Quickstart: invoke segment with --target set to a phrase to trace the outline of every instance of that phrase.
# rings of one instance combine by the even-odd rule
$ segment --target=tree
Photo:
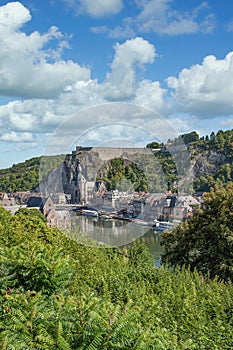
[[[217,276],[225,281],[229,279],[233,280],[233,183],[229,183],[225,188],[223,185],[216,186],[208,193],[204,195],[204,201],[203,205],[204,209],[200,210],[187,222],[180,224],[175,230],[165,232],[162,237],[162,243],[165,248],[165,252],[163,256],[163,262],[167,261],[172,265],[182,265],[189,266],[192,270],[197,269],[204,273],[208,273],[211,278]]]
[[[185,134],[181,135],[181,137],[183,140],[185,144],[189,144],[193,142],[197,142],[199,140],[199,136],[197,132],[193,131],[192,132]]]
[[[155,141],[153,142],[152,142],[146,145],[147,148],[158,149],[162,148],[161,147],[161,144]]]
[[[39,220],[41,220],[45,223],[47,222],[47,218],[37,209],[30,209],[24,208],[20,208],[16,213],[15,215],[20,215],[20,214],[31,217],[36,217],[41,219]]]

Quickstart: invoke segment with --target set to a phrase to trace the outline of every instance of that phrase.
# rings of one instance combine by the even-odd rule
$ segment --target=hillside
[[[158,161],[158,165],[162,166],[163,172],[162,177],[158,166],[154,174],[150,171],[150,176],[146,178],[144,174],[136,164],[131,164],[124,167],[122,160],[112,160],[103,172],[102,177],[106,182],[109,189],[114,189],[120,181],[122,189],[128,186],[127,181],[131,181],[133,188],[138,191],[145,191],[149,188],[151,192],[161,192],[168,190],[177,191],[177,184],[182,180],[186,185],[187,192],[193,186],[193,191],[208,191],[215,184],[226,183],[233,180],[233,130],[224,131],[220,130],[215,134],[213,132],[205,137],[201,137],[194,131],[190,133],[182,135],[177,139],[168,141],[167,145],[159,145],[156,141],[147,145],[148,148],[161,147],[159,151],[155,152],[155,156]],[[58,156],[40,157],[33,158],[22,163],[16,164],[10,168],[0,170],[0,191],[11,192],[32,190],[38,186],[39,182],[39,172],[43,169],[43,174],[40,174],[44,181],[50,172],[62,163],[65,157],[63,154]],[[179,178],[178,173],[173,157],[169,151],[170,147],[175,146],[180,143],[180,138],[185,143],[190,154],[191,162],[191,169],[195,178],[191,178],[190,170],[187,166],[187,153],[178,153],[180,167],[183,172]],[[161,181],[165,174],[166,184]],[[150,163],[146,165],[150,168]]]
[[[223,283],[216,279],[210,280],[197,272],[191,273],[189,269],[177,268],[173,269],[155,268],[152,260],[141,241],[122,251],[116,248],[102,249],[80,245],[56,229],[49,228],[39,216],[28,215],[27,210],[19,211],[14,217],[4,209],[0,209],[0,277],[1,281],[0,296],[0,339],[1,349],[12,349],[27,350],[36,349],[47,350],[58,349],[62,350],[83,349],[133,349],[137,350],[162,349],[179,350],[183,349],[230,350],[232,346],[233,323],[232,314],[232,283]]]
[[[25,161],[21,163],[15,164],[9,168],[0,170],[0,191],[5,192],[28,191],[32,190],[38,186],[39,182],[39,177],[46,179],[49,173],[59,165],[64,159],[64,155],[58,155],[54,156],[35,157]]]
[[[163,168],[168,185],[168,189],[175,191],[176,189],[176,184],[180,179],[178,175],[174,160],[169,151],[169,148],[179,143],[181,138],[186,145],[190,155],[191,165],[191,169],[193,173],[193,187],[194,191],[207,191],[216,184],[224,184],[230,181],[233,181],[233,130],[224,131],[220,130],[216,134],[212,132],[210,136],[200,137],[195,131],[188,134],[181,135],[178,139],[173,140],[169,140],[168,144],[162,147],[162,148],[156,155]],[[186,167],[186,154],[178,153],[180,166],[183,172],[182,177],[188,188],[190,181],[190,169]]]

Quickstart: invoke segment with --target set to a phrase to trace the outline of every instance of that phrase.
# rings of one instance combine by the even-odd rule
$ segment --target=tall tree
[[[189,266],[193,271],[195,268],[204,273],[208,273],[212,277],[217,276],[224,280],[233,279],[233,183],[229,183],[225,188],[221,185],[217,186],[204,196],[203,208],[187,222],[181,224],[174,230],[163,233],[162,243],[165,247],[165,252],[163,258],[163,262],[167,261],[172,265],[182,265]]]

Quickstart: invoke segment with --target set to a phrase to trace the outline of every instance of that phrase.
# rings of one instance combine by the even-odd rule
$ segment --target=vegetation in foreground
[[[165,248],[165,253],[163,257],[163,261],[168,261],[172,266],[176,265],[190,267],[192,271],[196,269],[206,274],[209,274],[210,278],[217,277],[225,281],[230,280],[233,282],[233,184],[232,182],[225,186],[221,185],[217,186],[203,196],[203,205],[204,209],[200,209],[190,220],[180,225],[175,229],[164,233],[162,243]]]
[[[90,349],[142,349],[171,350],[194,349],[199,350],[232,349],[233,337],[233,288],[232,283],[209,279],[196,271],[192,272],[188,269],[176,267],[175,269],[155,268],[152,259],[142,243],[135,243],[129,250],[105,249],[83,246],[72,240],[58,230],[49,228],[40,216],[29,214],[25,211],[12,216],[5,209],[0,209],[0,337],[1,349],[11,350],[46,349]]]

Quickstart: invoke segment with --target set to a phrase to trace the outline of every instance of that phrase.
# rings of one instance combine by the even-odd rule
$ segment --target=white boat
[[[106,214],[100,216],[100,218],[104,220],[112,220],[112,217],[109,215],[104,215]]]
[[[139,219],[134,219],[133,222],[137,224],[145,226],[149,226],[149,223],[143,220]]]
[[[81,212],[82,215],[87,216],[98,217],[98,212],[94,210],[82,209]]]
[[[174,223],[166,221],[161,221],[155,220],[154,227],[156,231],[162,231],[171,229],[175,228],[176,225]]]

